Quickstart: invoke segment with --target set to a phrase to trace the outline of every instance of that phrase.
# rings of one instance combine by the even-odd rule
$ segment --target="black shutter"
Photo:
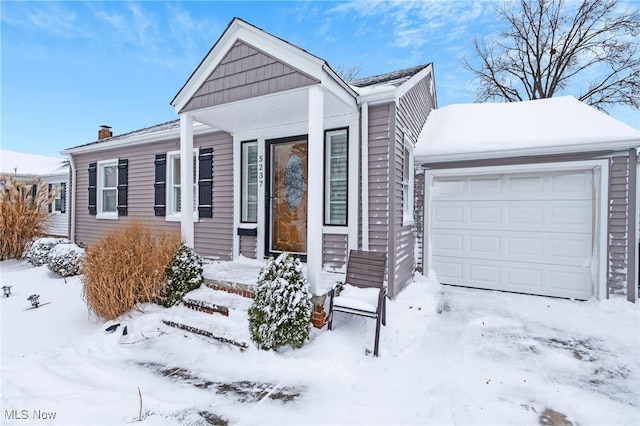
[[[89,163],[88,174],[89,179],[88,190],[88,209],[90,215],[97,215],[97,163]]]
[[[128,212],[127,208],[128,190],[128,159],[119,159],[118,164],[118,173],[117,196],[117,210],[119,216],[127,216]]]
[[[154,200],[154,206],[155,216],[166,216],[166,154],[157,154],[155,158],[155,178],[154,189],[155,193]]]
[[[50,203],[49,202],[48,209],[49,213],[52,213],[53,211],[55,200]],[[52,184],[50,182],[48,185],[48,193],[50,196],[52,188]]]
[[[213,148],[201,148],[199,151],[198,162],[199,160],[198,193],[198,197],[199,201],[198,206],[199,217],[212,218],[212,198]]]
[[[61,190],[60,197],[60,204],[61,204],[60,208],[60,212],[62,213],[66,213],[66,183],[62,182],[64,183],[59,184],[61,185],[60,192]]]

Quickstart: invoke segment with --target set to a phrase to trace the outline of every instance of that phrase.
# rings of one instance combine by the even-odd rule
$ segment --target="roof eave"
[[[423,164],[453,162],[463,162],[468,161],[519,157],[548,156],[562,154],[577,154],[593,152],[617,152],[638,147],[640,143],[639,139],[621,139],[619,140],[611,140],[594,143],[576,144],[564,144],[541,147],[529,148],[519,148],[504,150],[497,150],[466,152],[446,154],[424,154],[416,153],[415,157],[416,163]]]

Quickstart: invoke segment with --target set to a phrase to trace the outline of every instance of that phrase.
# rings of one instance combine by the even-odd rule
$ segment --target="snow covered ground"
[[[62,280],[44,267],[32,268],[27,262],[0,261],[2,285],[12,285],[13,296],[1,299],[1,423],[13,425],[129,424],[141,419],[143,424],[273,424],[277,425],[468,424],[511,425],[566,421],[582,425],[640,424],[640,307],[620,299],[582,302],[442,286],[435,281],[420,277],[388,304],[387,326],[382,329],[379,359],[366,354],[373,344],[374,321],[338,313],[333,331],[313,330],[309,343],[299,350],[260,351],[250,342],[246,311],[251,301],[201,287],[188,297],[224,303],[231,308],[229,317],[211,315],[181,307],[167,309],[149,304],[120,319],[121,325],[113,334],[105,331],[108,325],[89,316],[81,295],[80,278]],[[247,350],[169,327],[162,320],[182,322],[250,345]],[[35,292],[48,304],[29,311],[27,297]],[[126,324],[128,335],[121,335]]]

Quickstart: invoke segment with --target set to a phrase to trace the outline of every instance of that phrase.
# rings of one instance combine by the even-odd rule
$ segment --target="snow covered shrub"
[[[67,277],[77,275],[80,271],[80,266],[85,253],[84,249],[72,243],[66,244],[57,244],[50,251],[47,265],[50,270],[62,277]]]
[[[167,281],[161,298],[159,303],[166,307],[170,307],[175,305],[180,302],[185,294],[199,287],[203,281],[203,266],[202,258],[197,254],[195,250],[184,244],[182,244],[176,251],[171,261],[166,270]]]
[[[118,228],[105,232],[101,238],[87,246],[85,258],[82,265],[83,297],[92,311],[99,317],[106,320],[112,320],[133,308],[137,303],[156,302],[159,298],[166,281],[166,269],[180,243],[179,234],[165,231],[155,231],[149,226],[139,221],[132,221]]]
[[[33,266],[40,266],[48,264],[50,252],[55,246],[62,243],[66,244],[70,242],[69,240],[61,238],[39,238],[34,241],[25,256]]]
[[[53,202],[56,195],[55,191],[48,189],[48,185],[44,184],[37,179],[33,179],[26,181],[20,181],[14,176],[2,175],[0,179],[0,203],[0,260],[9,259],[21,259],[32,240],[45,234],[46,228],[50,215],[48,209],[49,204]]]
[[[303,275],[300,260],[289,253],[283,253],[275,259],[271,259],[259,274],[258,283],[253,303],[249,310],[249,327],[252,340],[262,349],[276,349],[282,346],[290,345],[294,348],[300,348],[308,338],[310,331],[310,320],[313,307],[308,283]]]

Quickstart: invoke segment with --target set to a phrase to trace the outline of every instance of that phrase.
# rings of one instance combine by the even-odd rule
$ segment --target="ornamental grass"
[[[154,229],[139,221],[135,220],[117,229],[105,232],[101,238],[87,247],[85,260],[82,265],[83,297],[91,311],[104,320],[112,320],[134,308],[139,303],[156,302],[162,293],[166,280],[166,269],[181,241],[178,233]]]
[[[50,217],[49,206],[55,199],[57,193],[53,190],[49,190],[48,185],[35,178],[23,181],[12,175],[2,175],[0,181],[0,260],[9,259],[18,259],[22,258],[30,244],[35,238],[45,235],[48,222]]]

